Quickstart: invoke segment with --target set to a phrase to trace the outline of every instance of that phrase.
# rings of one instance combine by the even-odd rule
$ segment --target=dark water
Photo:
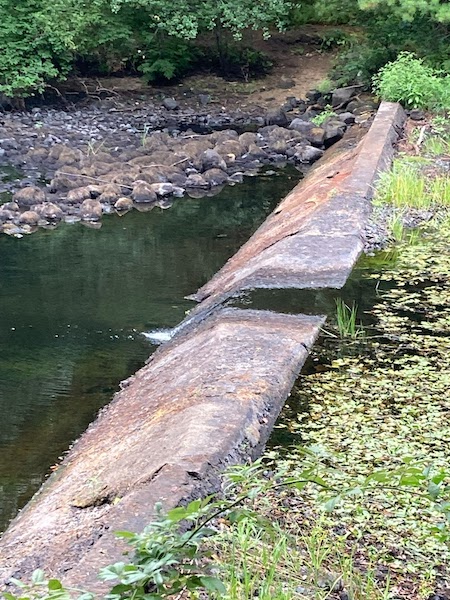
[[[50,467],[92,420],[99,408],[110,400],[119,382],[142,365],[153,348],[139,332],[160,327],[171,327],[180,322],[192,304],[182,298],[205,283],[246,240],[277,203],[298,180],[299,174],[292,170],[273,177],[253,178],[212,198],[181,199],[168,210],[154,209],[148,213],[106,217],[100,230],[89,229],[79,224],[62,226],[54,231],[41,231],[19,240],[0,235],[0,408],[2,423],[0,430],[0,531],[39,486]]]

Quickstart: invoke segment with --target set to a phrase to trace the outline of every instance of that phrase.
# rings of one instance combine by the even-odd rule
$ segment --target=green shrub
[[[141,52],[142,62],[137,68],[143,75],[144,79],[150,82],[170,81],[186,75],[192,70],[199,60],[200,52],[191,42],[168,36],[155,36],[149,38],[147,48]]]
[[[441,77],[440,73],[425,64],[423,60],[408,52],[401,52],[396,60],[385,65],[373,79],[373,87],[376,94],[384,100],[400,102],[409,108],[444,108],[450,105],[448,95],[450,91],[450,77]]]

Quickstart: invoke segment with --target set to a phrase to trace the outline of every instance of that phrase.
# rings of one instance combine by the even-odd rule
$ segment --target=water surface
[[[147,213],[132,212],[121,218],[115,216],[105,217],[100,231],[78,224],[61,226],[53,231],[40,231],[19,240],[0,235],[0,412],[3,421],[0,433],[0,531],[37,489],[51,466],[94,417],[97,411],[110,400],[119,382],[139,368],[153,349],[140,332],[162,327],[174,327],[193,304],[183,299],[206,282],[243,243],[299,178],[299,173],[290,169],[277,176],[253,178],[212,198],[180,199],[168,210],[154,209]]]

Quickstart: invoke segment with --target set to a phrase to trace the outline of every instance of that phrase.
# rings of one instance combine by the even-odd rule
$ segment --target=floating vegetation
[[[329,463],[328,482],[337,488],[344,488],[349,480],[364,477],[380,469],[388,473],[406,464],[421,465],[423,469],[443,470],[448,474],[439,485],[449,485],[448,448],[450,433],[450,222],[446,220],[433,231],[431,226],[411,245],[401,244],[394,263],[386,263],[383,270],[366,275],[376,281],[379,298],[371,312],[376,319],[373,335],[364,340],[359,355],[341,356],[340,344],[327,338],[326,347],[316,350],[315,363],[325,367],[300,377],[292,402],[304,407],[303,412],[280,421],[278,426],[286,428],[303,444],[321,448]],[[400,597],[425,598],[450,584],[450,538],[443,533],[448,526],[444,516],[439,517],[420,496],[381,487],[338,504],[334,510],[321,517],[331,536],[341,539],[342,535],[357,548],[355,556],[363,564],[376,562],[379,570],[387,569],[401,590]],[[302,498],[307,511],[315,511],[317,492],[305,491]]]

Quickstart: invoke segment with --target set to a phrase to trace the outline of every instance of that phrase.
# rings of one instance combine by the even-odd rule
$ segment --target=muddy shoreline
[[[214,195],[226,185],[238,184],[245,175],[256,175],[261,169],[279,168],[290,162],[302,172],[322,156],[325,150],[342,138],[346,130],[355,122],[369,123],[374,104],[356,97],[358,90],[350,89],[346,97],[323,122],[313,122],[335,99],[311,90],[305,100],[287,96],[284,105],[258,114],[255,109],[244,112],[238,108],[227,112],[216,106],[181,108],[175,99],[157,105],[127,100],[118,107],[109,98],[82,107],[75,105],[70,109],[35,108],[28,112],[4,113],[0,116],[0,196],[4,202],[0,207],[0,232],[17,237],[36,231],[38,227],[55,227],[58,223],[80,221],[99,227],[102,215],[114,212],[121,214],[133,209],[146,211],[156,207],[169,208],[175,198],[185,196],[198,197]]]

